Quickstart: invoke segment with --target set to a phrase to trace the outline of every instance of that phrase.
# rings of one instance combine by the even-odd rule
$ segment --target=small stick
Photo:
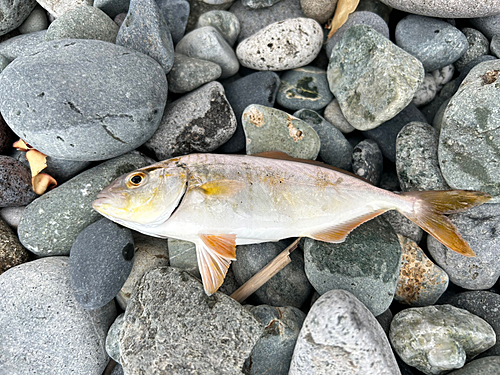
[[[282,269],[291,262],[289,255],[295,250],[301,238],[297,238],[293,243],[277,256],[268,264],[256,274],[246,282],[237,290],[231,295],[232,298],[241,303],[243,301],[257,290]]]

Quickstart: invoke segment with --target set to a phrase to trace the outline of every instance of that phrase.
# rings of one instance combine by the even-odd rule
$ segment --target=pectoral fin
[[[219,197],[231,197],[235,195],[243,189],[245,185],[243,181],[224,179],[226,180],[216,180],[207,182],[198,187],[207,195]]]
[[[236,260],[236,235],[232,234],[223,234],[219,235],[200,235],[201,242],[196,245],[198,264],[204,287],[206,294],[210,295],[216,292],[222,284],[232,260]]]

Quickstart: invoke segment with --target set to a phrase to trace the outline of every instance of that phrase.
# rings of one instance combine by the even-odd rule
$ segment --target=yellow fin
[[[209,235],[201,234],[199,236],[205,245],[220,256],[225,258],[229,260],[236,260],[236,234],[229,234]]]
[[[241,181],[233,180],[225,179],[227,180],[216,180],[207,182],[198,187],[205,193],[210,196],[227,197],[231,197],[235,195],[243,189],[245,185],[245,183]]]

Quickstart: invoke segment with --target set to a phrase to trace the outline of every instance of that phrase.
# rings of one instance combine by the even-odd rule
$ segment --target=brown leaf
[[[34,149],[31,149],[26,152],[26,158],[28,161],[30,165],[32,177],[34,177],[40,173],[43,169],[47,167],[46,160],[46,155]]]
[[[57,183],[55,179],[49,175],[45,173],[40,173],[33,177],[32,176],[32,181],[33,189],[37,195],[42,195],[47,189],[51,189],[57,186]]]
[[[15,148],[20,151],[26,151],[30,149],[30,147],[21,139],[20,139],[14,143],[13,146]]]
[[[359,0],[339,0],[337,4],[336,10],[333,18],[330,25],[330,31],[328,35],[328,39],[345,23],[347,19],[349,14],[353,12],[356,8],[358,6]]]

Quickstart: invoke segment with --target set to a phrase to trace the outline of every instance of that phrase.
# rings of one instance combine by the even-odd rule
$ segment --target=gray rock
[[[179,53],[175,53],[174,63],[172,68],[167,76],[170,91],[176,93],[185,93],[193,90],[205,84],[215,80],[221,76],[222,70],[219,65],[210,61],[189,57]]]
[[[457,226],[458,231],[469,244],[472,250],[476,253],[475,257],[465,257],[449,249],[429,235],[427,241],[428,249],[435,262],[441,266],[448,274],[451,282],[464,288],[473,290],[490,288],[495,284],[500,275],[500,260],[498,256],[498,250],[500,246],[500,239],[498,235],[500,231],[500,204],[486,204],[461,213],[450,215],[449,219]]]
[[[190,57],[202,59],[210,61],[219,65],[222,70],[221,79],[235,75],[239,68],[239,63],[232,48],[215,28],[211,26],[206,26],[194,30],[187,34],[180,40],[175,49],[175,53],[180,53]]]
[[[457,70],[460,71],[467,65],[479,57],[485,55],[489,54],[489,42],[487,38],[479,31],[475,29],[471,28],[464,28],[460,31],[466,36],[469,46],[465,52],[454,64]]]
[[[41,6],[37,5],[30,14],[19,27],[18,29],[21,34],[26,34],[43,30],[47,29],[48,24],[47,16],[45,10]]]
[[[197,21],[196,28],[211,26],[217,29],[230,46],[234,46],[240,32],[240,24],[238,18],[234,14],[227,11],[219,10],[215,10],[202,14]]]
[[[132,49],[145,54],[151,57],[161,65],[166,75],[169,72],[174,62],[174,48],[169,28],[159,9],[155,0],[131,0],[129,10],[127,16],[119,29],[116,39],[116,44]]]
[[[432,126],[422,122],[409,122],[399,133],[396,142],[396,167],[402,191],[450,190],[440,170],[438,160],[438,134]]]
[[[378,0],[360,0],[360,1],[357,7],[357,11],[369,11],[377,14],[384,19],[385,22],[388,23],[390,14],[392,10],[392,8],[386,5]]]
[[[31,11],[35,8],[36,4],[36,0],[2,0],[0,3],[0,12],[1,16],[0,27],[0,35],[4,35],[20,26],[26,18],[30,15]]]
[[[356,25],[347,30],[338,44],[333,48],[327,73],[330,89],[338,100],[343,113],[350,124],[357,129],[362,130],[372,129],[395,116],[409,104],[424,78],[424,70],[421,63],[415,58],[395,45],[389,40],[367,25]]]
[[[37,196],[32,187],[31,176],[30,170],[24,165],[13,158],[8,156],[0,155],[0,207],[8,207],[25,205],[33,201]]]
[[[337,99],[333,99],[327,106],[324,111],[324,118],[343,133],[346,134],[356,130],[345,118],[343,114]]]
[[[53,18],[57,18],[70,11],[82,5],[92,5],[94,0],[36,0],[42,7],[48,11]]]
[[[222,85],[217,82],[211,82],[167,105],[158,129],[145,145],[150,150],[154,152],[159,160],[167,159],[171,157],[196,152],[211,152],[227,141],[233,134],[236,128],[236,117],[225,96]]]
[[[12,61],[6,57],[2,55],[0,55],[0,73],[4,70],[7,65]],[[2,118],[1,123],[4,124],[5,124],[5,122]],[[2,151],[4,147],[0,147],[1,150],[2,148]],[[10,145],[9,146],[10,148]]]
[[[70,373],[77,375],[101,375],[108,361],[108,356],[104,349],[104,344],[107,331],[116,316],[115,303],[110,303],[103,308],[93,311],[84,310],[75,299],[70,284],[68,257],[51,257],[30,262],[15,267],[0,275],[0,316],[0,371],[5,374],[14,375],[36,374],[45,375],[65,375]]]
[[[485,17],[473,18],[469,20],[470,24],[475,28],[485,35],[490,40],[496,35],[500,35],[500,18],[499,14],[495,14],[490,16]]]
[[[423,230],[417,225],[395,210],[385,212],[382,216],[393,228],[396,233],[408,238],[418,243],[420,242],[423,236]]]
[[[0,43],[0,54],[1,54],[11,61],[20,56],[24,54],[29,54],[40,44],[45,42],[45,37],[47,30],[44,30],[36,32],[15,36],[4,41]]]
[[[437,87],[437,90],[440,91],[446,83],[447,84],[452,79],[455,71],[454,65],[450,64],[442,68],[432,71],[431,73],[433,77]]]
[[[0,275],[9,269],[16,266],[28,261],[29,255],[28,251],[21,245],[17,236],[5,221],[0,219]]]
[[[436,113],[432,122],[432,126],[436,129],[436,132],[440,133],[443,121],[444,114],[447,107],[449,103],[451,98],[447,98],[444,102],[443,101]]]
[[[365,223],[350,233],[343,243],[329,243],[316,241],[309,238],[305,240],[304,249],[305,271],[310,282],[318,293],[323,294],[333,289],[343,289],[353,294],[376,316],[384,312],[392,302],[398,279],[402,249],[396,234],[390,225],[382,219],[377,218]]]
[[[119,28],[114,21],[110,18],[100,9],[89,5],[83,5],[66,13],[52,22],[47,31],[45,38],[48,41],[59,39],[95,39],[113,43],[115,42]]]
[[[304,66],[312,62],[320,52],[323,41],[323,32],[320,25],[315,21],[309,18],[293,18],[271,24],[262,29],[241,42],[236,49],[236,54],[242,66],[253,69],[277,71],[288,70]]]
[[[205,13],[214,10],[226,10],[230,8],[234,1],[235,0],[188,0],[190,5],[190,9],[188,21],[186,27],[186,32],[189,32],[193,30],[200,16]]]
[[[500,356],[492,356],[490,357],[482,358],[474,360],[468,363],[462,368],[458,370],[448,373],[448,375],[481,375],[485,374],[494,375],[500,375]]]
[[[408,364],[427,374],[442,374],[454,369],[461,368],[465,363],[466,359],[470,359],[492,346],[495,342],[495,334],[491,326],[482,319],[466,311],[450,305],[441,305],[406,309],[395,315],[391,324],[389,337],[392,345],[397,354]]]
[[[130,0],[94,0],[94,6],[102,10],[111,18],[115,18],[119,14],[128,12]]]
[[[332,1],[328,0],[301,0],[300,3],[305,16],[313,19],[322,24],[326,23],[333,15],[337,4],[337,0]]]
[[[25,206],[20,206],[16,207],[9,207],[1,208],[0,211],[0,218],[6,222],[12,229],[17,230],[17,228],[23,212],[25,208]]]
[[[107,161],[80,174],[55,189],[48,192],[38,198],[26,207],[18,227],[18,235],[22,244],[30,251],[40,256],[69,255],[71,247],[80,232],[101,217],[92,207],[92,203],[96,198],[98,193],[115,179],[123,174],[150,164],[150,160],[139,154],[131,153],[114,159]]]
[[[474,0],[451,0],[444,2],[437,0],[416,0],[409,2],[405,0],[379,0],[383,3],[389,6],[406,12],[433,17],[444,18],[463,18],[484,17],[500,13],[500,4],[493,0],[489,0],[479,3]]]
[[[245,360],[258,340],[261,336],[263,328],[251,313],[230,297],[218,292],[208,297],[205,293],[201,283],[188,274],[172,268],[157,268],[146,273],[132,295],[126,311],[119,344],[121,353],[122,363],[125,373],[146,373],[152,375],[170,373],[201,373],[209,375],[230,375],[240,373]],[[154,331],[153,335],[146,334]]]
[[[437,93],[437,85],[432,74],[426,72],[423,82],[414,95],[412,102],[414,104],[418,107],[429,103],[433,100]]]
[[[197,261],[196,248],[194,243],[187,241],[180,240],[172,238],[168,238],[169,257],[169,261],[171,266],[190,273],[192,275],[200,279],[201,278],[199,270]]]
[[[332,290],[320,297],[314,304],[306,318],[299,335],[292,359],[289,375],[341,375],[357,373],[361,374],[400,375],[399,369],[386,336],[382,328],[367,308],[350,293],[343,290]]]
[[[466,51],[468,47],[468,41],[464,34],[459,30],[449,23],[439,19],[410,14],[401,20],[397,25],[395,35],[397,45],[420,60],[426,71],[430,72],[448,65],[459,59]]]
[[[300,310],[294,307],[275,307],[264,305],[252,307],[249,309],[256,318],[265,328],[262,336],[254,347],[248,359],[246,360],[243,372],[252,375],[259,375],[267,373],[277,375],[288,375],[291,359],[298,336],[306,315]]]
[[[355,174],[369,181],[374,185],[378,185],[382,176],[383,166],[383,158],[382,153],[376,142],[368,139],[362,141],[355,146],[352,152],[352,169]]]
[[[272,6],[281,0],[241,0],[242,4],[246,7],[254,9],[266,8]]]
[[[304,159],[315,159],[318,155],[320,148],[320,139],[313,127],[306,122],[288,114],[283,111],[265,106],[252,104],[245,109],[242,115],[242,124],[246,138],[246,153],[250,155],[257,153],[269,151],[280,151],[285,153],[292,157]]]
[[[343,134],[336,128],[316,112],[308,109],[302,109],[292,114],[295,116],[311,125],[312,127],[317,133],[321,141],[319,155],[325,163],[344,170],[351,170],[351,159],[352,147]]]
[[[497,162],[500,135],[499,118],[495,115],[498,105],[498,84],[497,80],[500,69],[500,59],[481,63],[472,69],[463,82],[457,92],[451,99],[444,112],[438,150],[439,161],[442,173],[446,181],[453,189],[480,190],[495,196],[500,195],[500,166]]]
[[[500,55],[500,34],[493,36],[492,40],[491,38],[490,49],[491,51],[493,55],[494,55],[498,58]]]
[[[108,159],[134,149],[149,139],[158,126],[165,104],[168,90],[165,74],[156,62],[143,54],[104,41],[76,39],[72,40],[58,40],[44,43],[27,55],[20,56],[4,70],[0,77],[0,111],[11,128],[28,143],[43,153],[56,158],[72,160],[97,160]]]
[[[119,342],[119,338],[123,324],[124,320],[124,313],[121,313],[115,320],[109,329],[106,337],[105,346],[107,354],[116,362],[119,364],[121,363],[120,354]]]
[[[190,6],[188,0],[155,0],[163,17],[169,29],[172,39],[173,43],[176,44],[181,40],[184,35],[187,24],[190,11]]]

